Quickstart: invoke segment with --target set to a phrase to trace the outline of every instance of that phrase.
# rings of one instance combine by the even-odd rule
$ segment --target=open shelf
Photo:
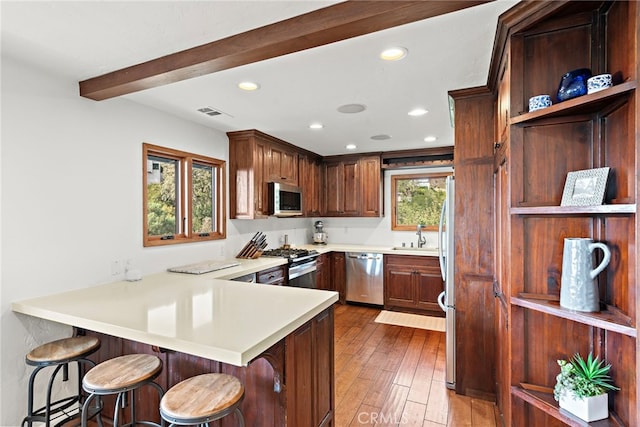
[[[570,426],[575,427],[595,426],[596,427],[621,427],[624,425],[616,419],[616,415],[611,413],[608,419],[588,423],[574,416],[568,412],[559,408],[552,394],[533,390],[527,390],[521,387],[515,386],[511,386],[511,393],[512,395],[521,399]]]
[[[558,103],[546,108],[530,112],[523,113],[519,116],[511,117],[510,124],[517,124],[540,119],[561,116],[569,114],[591,113],[599,110],[605,105],[611,102],[612,98],[626,94],[636,89],[638,83],[635,81],[629,81],[595,93],[585,95]]]
[[[587,206],[536,206],[514,207],[510,208],[510,213],[517,215],[553,215],[560,216],[564,215],[568,216],[583,215],[605,215],[620,214],[622,215],[635,214],[637,210],[637,204],[611,204],[607,205]]]
[[[608,306],[607,309],[599,312],[580,312],[566,309],[560,306],[559,301],[555,300],[551,300],[545,295],[529,295],[526,297],[511,297],[511,303],[517,306],[548,314],[569,320],[582,323],[602,329],[630,336],[636,338],[637,332],[635,328],[631,323],[629,318],[614,308]]]

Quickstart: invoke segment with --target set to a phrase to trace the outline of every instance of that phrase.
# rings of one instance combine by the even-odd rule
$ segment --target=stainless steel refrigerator
[[[438,303],[446,315],[446,379],[445,377],[447,387],[451,389],[455,388],[455,366],[456,362],[455,333],[455,294],[454,271],[454,256],[455,252],[454,237],[454,199],[455,193],[453,175],[446,178],[446,197],[442,207],[439,228],[439,257],[441,270],[444,283],[444,291],[438,296]]]

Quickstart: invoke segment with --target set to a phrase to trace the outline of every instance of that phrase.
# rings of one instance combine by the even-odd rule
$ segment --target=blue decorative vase
[[[592,75],[590,69],[584,68],[571,71],[563,75],[557,93],[557,101],[559,102],[563,101],[587,94],[587,81]]]

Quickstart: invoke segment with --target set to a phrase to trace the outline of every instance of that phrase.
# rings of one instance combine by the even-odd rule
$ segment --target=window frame
[[[147,247],[171,245],[205,241],[226,239],[226,220],[227,216],[226,209],[226,161],[210,157],[147,143],[143,143],[142,167],[143,205],[143,246]],[[178,161],[179,165],[178,181],[176,199],[177,213],[179,217],[177,221],[178,229],[174,234],[148,236],[147,175],[147,160],[150,155]],[[217,211],[212,212],[213,227],[215,231],[200,234],[192,232],[193,224],[192,212],[193,190],[192,176],[194,163],[211,167],[215,169],[215,189],[212,183],[212,206],[218,206]]]
[[[408,225],[397,223],[397,181],[409,179],[422,179],[445,178],[454,174],[451,172],[434,172],[430,173],[420,173],[404,174],[390,175],[391,183],[390,182],[391,221],[391,231],[416,231],[418,224]],[[438,231],[438,225],[427,225],[421,229],[428,231]]]

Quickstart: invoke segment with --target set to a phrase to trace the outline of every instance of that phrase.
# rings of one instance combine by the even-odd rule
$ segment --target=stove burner
[[[313,255],[318,254],[317,250],[298,249],[290,248],[288,249],[279,248],[267,250],[263,252],[262,256],[273,257],[281,257],[291,259]]]

